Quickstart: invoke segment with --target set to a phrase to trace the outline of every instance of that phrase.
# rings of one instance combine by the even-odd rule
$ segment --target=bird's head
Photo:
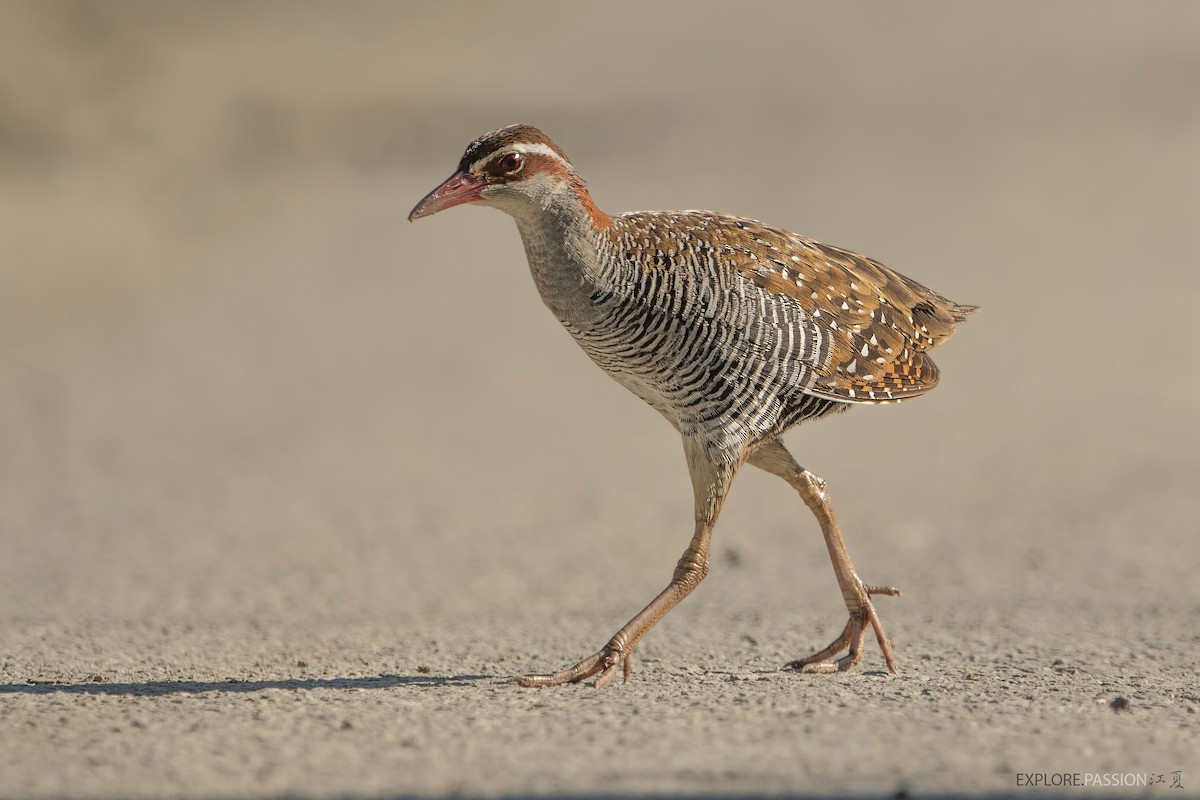
[[[603,215],[594,206],[583,182],[565,154],[548,136],[533,126],[518,124],[499,129],[479,137],[468,145],[455,172],[419,202],[407,217],[411,222],[461,204],[477,203],[498,208],[518,219],[550,209],[574,198],[597,222]]]

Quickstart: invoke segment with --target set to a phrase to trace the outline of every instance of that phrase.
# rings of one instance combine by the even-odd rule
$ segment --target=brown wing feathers
[[[747,220],[733,220],[722,226],[725,239],[741,257],[735,259],[736,267],[757,285],[796,301],[831,342],[829,358],[813,366],[818,378],[808,391],[815,395],[852,402],[886,402],[916,396],[933,388],[938,383],[938,368],[925,352],[946,340],[975,307],[959,305],[871,259]]]

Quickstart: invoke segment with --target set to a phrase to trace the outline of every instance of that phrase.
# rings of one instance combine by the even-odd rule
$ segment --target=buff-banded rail
[[[873,631],[890,673],[897,672],[893,651],[871,597],[900,594],[896,587],[865,584],[857,574],[837,524],[825,481],[795,462],[780,438],[790,427],[859,405],[903,401],[923,394],[936,386],[940,373],[927,352],[945,341],[976,307],[958,304],[869,258],[752,220],[708,211],[653,211],[608,215],[595,205],[580,174],[560,147],[534,126],[512,125],[481,136],[468,146],[455,172],[412,209],[410,222],[468,202],[497,208],[515,219],[539,296],[583,350],[604,371],[658,411],[680,433],[694,491],[696,529],[666,588],[593,654],[563,671],[518,678],[525,686],[554,686],[594,678],[597,688],[611,683],[620,670],[628,680],[633,650],[650,629],[701,582],[709,570],[711,534],[736,471],[747,463],[785,479],[798,493],[818,520],[849,617],[842,631],[828,646],[785,667],[812,672],[847,671],[862,662],[867,631]]]

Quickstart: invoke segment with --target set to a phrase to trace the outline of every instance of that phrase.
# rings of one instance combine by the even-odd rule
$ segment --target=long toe
[[[630,670],[630,662],[631,652],[627,653],[615,647],[611,643],[604,648],[573,666],[553,674],[530,674],[515,679],[518,684],[525,687],[547,687],[578,683],[596,676],[594,684],[595,688],[603,688],[611,684],[620,670],[627,680]]]
[[[859,665],[863,659],[866,634],[870,629],[874,632],[890,674],[898,674],[890,642],[869,596],[876,595],[899,596],[900,590],[890,586],[863,586],[865,591],[857,611],[852,612],[842,633],[830,644],[813,655],[787,663],[784,668],[813,673],[829,673],[849,671]],[[833,661],[835,656],[848,649],[847,654]]]
[[[602,662],[603,650],[569,668],[551,674],[529,674],[516,679],[518,684],[525,687],[543,687],[558,686],[583,681],[600,671],[603,667]]]

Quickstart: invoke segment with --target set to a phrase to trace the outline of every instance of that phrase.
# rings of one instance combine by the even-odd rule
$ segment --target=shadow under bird
[[[467,202],[496,207],[515,219],[540,297],[589,357],[608,374],[662,414],[681,434],[695,498],[695,531],[666,588],[595,653],[563,671],[519,678],[525,686],[554,686],[594,678],[597,688],[612,683],[619,669],[628,678],[633,650],[649,630],[700,583],[708,572],[711,533],[737,469],[747,463],[785,479],[818,519],[849,618],[841,634],[827,647],[786,667],[812,672],[845,671],[861,663],[868,629],[874,632],[890,673],[897,672],[892,650],[871,597],[900,594],[895,587],[867,585],[858,577],[836,522],[825,481],[796,463],[780,438],[792,426],[861,404],[889,403],[919,396],[936,386],[939,373],[927,351],[945,341],[976,307],[958,304],[869,258],[755,221],[706,211],[633,212],[610,217],[594,204],[579,173],[559,147],[536,127],[515,124],[484,135],[469,144],[454,174],[424,198],[409,215],[410,222]]]

